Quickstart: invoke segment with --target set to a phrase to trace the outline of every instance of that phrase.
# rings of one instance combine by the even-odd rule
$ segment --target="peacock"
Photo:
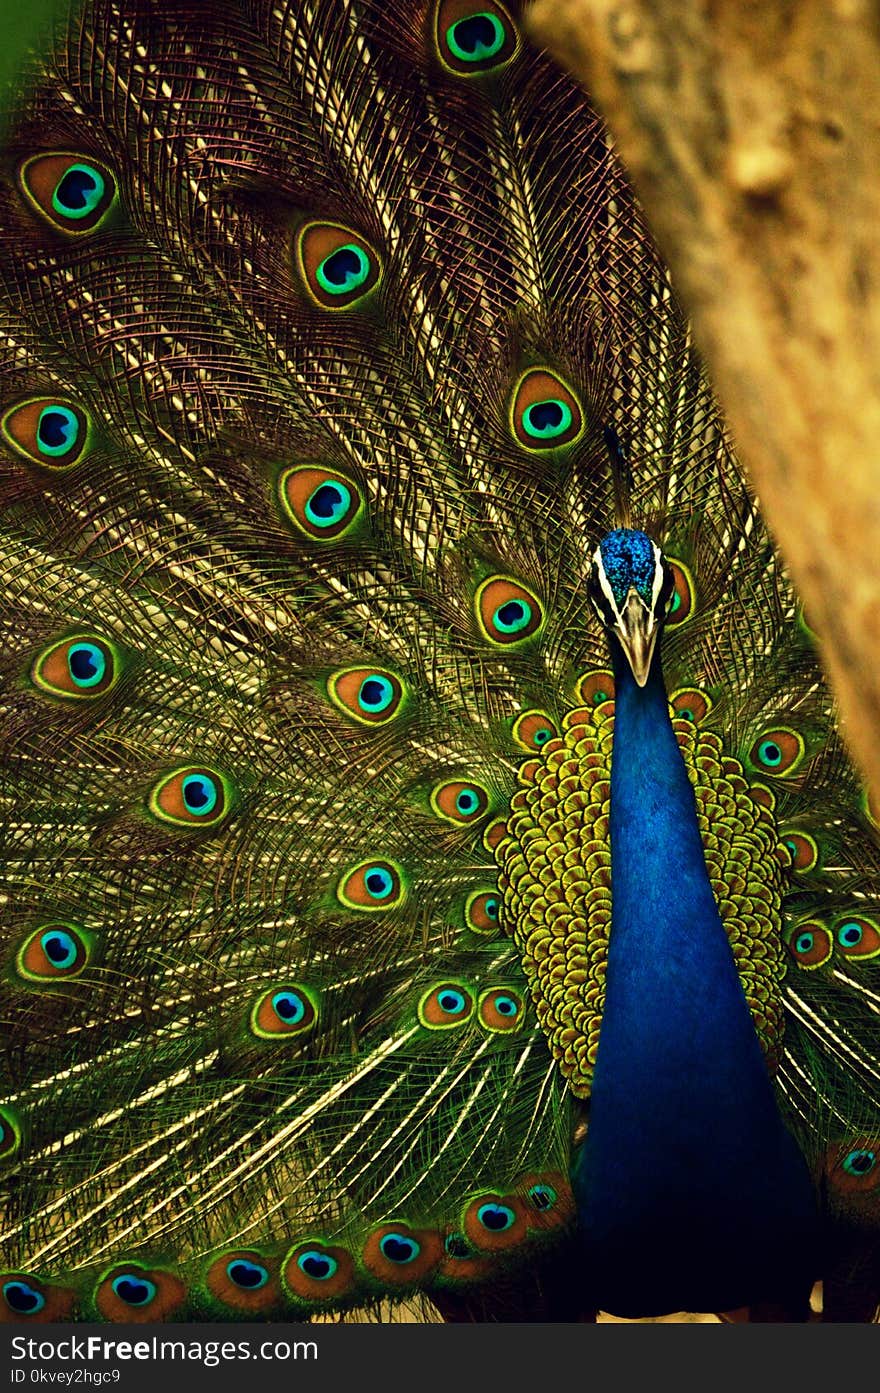
[[[1,1313],[4,1321],[303,1321],[430,1309],[448,1321],[578,1321],[748,1309],[751,1320],[808,1320],[813,1283],[824,1281],[824,1320],[871,1320],[880,1296],[880,813],[843,746],[814,631],[767,533],[667,275],[602,124],[580,89],[528,40],[526,6],[483,0],[85,0],[71,5],[23,73],[0,167],[0,508],[3,1027]]]

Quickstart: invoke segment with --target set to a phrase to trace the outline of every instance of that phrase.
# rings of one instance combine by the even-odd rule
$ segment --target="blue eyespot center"
[[[452,53],[463,62],[479,63],[495,56],[503,47],[505,40],[505,30],[499,19],[493,14],[486,12],[477,12],[454,23],[446,30],[446,39]]]
[[[478,810],[480,803],[477,793],[472,789],[463,789],[459,793],[456,799],[456,809],[460,815],[467,817],[471,815]]]
[[[218,791],[216,785],[208,776],[201,774],[192,774],[185,777],[182,784],[182,795],[183,803],[188,812],[197,816],[207,816],[214,810],[218,802]]]
[[[495,997],[494,1004],[496,1010],[500,1015],[511,1018],[515,1017],[519,1011],[519,1003],[512,997],[500,994]]]
[[[770,767],[776,767],[782,762],[782,751],[776,742],[769,740],[765,740],[760,743],[758,751],[759,759],[765,764]]]
[[[814,945],[814,937],[812,933],[806,932],[799,935],[795,942],[796,952],[805,954],[811,951]]]
[[[527,407],[523,415],[523,420],[527,433],[535,438],[552,439],[562,434],[571,426],[573,418],[571,411],[566,403],[555,399],[536,402]]]
[[[297,1024],[303,1020],[306,1014],[306,1005],[303,999],[298,994],[291,991],[281,991],[272,996],[272,1007],[278,1017],[286,1024]]]
[[[528,1192],[529,1199],[534,1207],[540,1211],[545,1212],[551,1209],[555,1204],[558,1198],[557,1191],[550,1185],[539,1183],[531,1187]]]
[[[533,610],[530,604],[522,599],[513,599],[505,602],[496,609],[493,616],[493,623],[500,632],[507,634],[519,632],[528,626],[532,619]]]
[[[106,181],[98,170],[85,164],[74,164],[65,173],[57,185],[52,196],[52,207],[59,215],[72,220],[77,220],[87,217],[98,207],[106,192]]]
[[[857,1177],[865,1176],[873,1170],[877,1159],[876,1154],[873,1150],[865,1149],[857,1149],[849,1153],[843,1161],[843,1168],[847,1173]]]
[[[79,687],[85,689],[93,688],[101,682],[105,676],[107,668],[106,658],[99,647],[92,643],[85,642],[73,644],[70,648],[67,655],[68,668],[72,681]]]
[[[503,1232],[507,1230],[514,1224],[516,1216],[513,1210],[505,1205],[494,1203],[488,1203],[479,1207],[477,1211],[477,1219],[483,1227],[492,1232]]]
[[[855,922],[848,922],[841,925],[838,930],[838,940],[844,947],[855,947],[860,943],[864,935],[863,927]]]
[[[450,1015],[460,1014],[465,1010],[467,1003],[463,992],[451,989],[446,989],[438,996],[438,1003],[442,1011]]]
[[[257,1290],[263,1287],[269,1280],[269,1274],[266,1268],[247,1259],[235,1259],[227,1264],[226,1271],[229,1278],[235,1285],[245,1290]]]
[[[362,681],[358,694],[358,702],[361,709],[370,714],[382,714],[392,703],[395,696],[395,688],[390,680],[377,674],[373,674]]]
[[[36,1314],[46,1306],[46,1299],[44,1295],[28,1284],[19,1280],[5,1282],[2,1289],[4,1298],[9,1308],[17,1314],[27,1316]]]
[[[421,1245],[411,1237],[397,1233],[390,1233],[383,1236],[379,1244],[380,1251],[389,1261],[399,1264],[407,1264],[417,1258],[421,1250]]]
[[[80,424],[75,413],[70,409],[59,404],[43,407],[38,420],[36,434],[37,445],[43,455],[54,458],[67,454],[73,449],[79,436]]]
[[[78,947],[76,942],[71,935],[60,930],[49,930],[41,935],[40,943],[46,957],[52,965],[60,970],[67,968],[73,965],[77,957]]]
[[[346,295],[365,283],[370,275],[370,260],[362,248],[350,242],[338,248],[328,255],[318,266],[316,273],[319,284],[326,293],[333,295]]]
[[[305,505],[305,514],[309,522],[320,528],[329,528],[339,523],[345,516],[352,504],[352,494],[350,489],[341,482],[328,480],[318,486],[309,497]]]
[[[548,727],[543,727],[534,732],[533,743],[539,747],[545,744],[552,738],[553,733]]]
[[[301,1254],[297,1260],[297,1265],[306,1276],[314,1280],[323,1281],[330,1279],[337,1273],[339,1263],[329,1254],[314,1250],[310,1250]]]
[[[485,916],[493,920],[497,920],[499,912],[499,904],[497,898],[490,896],[484,900],[483,910],[484,909]]]
[[[157,1289],[156,1284],[147,1278],[134,1276],[130,1274],[124,1274],[115,1278],[111,1284],[112,1290],[120,1300],[129,1305],[137,1307],[142,1307],[151,1303],[157,1295]]]
[[[364,882],[369,895],[378,900],[385,899],[391,894],[394,888],[394,880],[390,872],[383,867],[373,867],[367,871],[364,877]]]

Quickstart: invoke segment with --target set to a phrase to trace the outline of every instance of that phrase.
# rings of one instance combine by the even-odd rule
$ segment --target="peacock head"
[[[605,535],[595,550],[588,587],[590,599],[604,627],[616,636],[628,661],[636,683],[642,687],[646,684],[658,635],[673,595],[674,577],[658,546],[642,531],[620,527]]]

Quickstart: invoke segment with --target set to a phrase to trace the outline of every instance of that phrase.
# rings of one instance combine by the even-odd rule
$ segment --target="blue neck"
[[[720,1310],[786,1295],[809,1280],[814,1198],[804,1161],[779,1117],[763,1057],[706,871],[692,790],[671,724],[658,656],[644,689],[638,689],[618,645],[613,642],[617,690],[611,785],[612,920],[605,1005],[585,1144],[575,1165],[574,1183],[596,1305],[621,1315],[654,1314],[679,1310]]]

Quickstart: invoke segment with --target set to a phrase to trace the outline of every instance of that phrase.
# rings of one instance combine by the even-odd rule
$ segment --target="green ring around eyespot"
[[[151,790],[147,800],[148,811],[160,822],[192,829],[211,827],[224,820],[233,806],[235,791],[232,782],[215,769],[208,766],[183,765],[165,775]],[[204,769],[221,785],[223,796],[221,801],[218,796],[219,810],[215,815],[203,819],[194,814],[189,818],[179,818],[168,813],[158,805],[158,799],[162,791],[168,784],[181,775],[195,774]]]
[[[93,166],[82,163],[70,164],[53,190],[51,202],[54,211],[65,220],[78,221],[92,216],[106,194],[107,190],[107,183],[103,174]],[[58,189],[72,172],[80,172],[85,173],[97,182],[98,186],[96,193],[91,196],[92,200],[90,205],[81,210],[72,210],[58,201]]]
[[[340,297],[351,294],[367,281],[371,273],[370,259],[361,247],[354,243],[345,243],[337,247],[324,258],[316,269],[315,274],[317,282],[327,294]],[[353,252],[359,261],[359,270],[351,275],[347,283],[343,286],[327,279],[323,269],[326,263],[343,251]]]
[[[10,1107],[4,1106],[0,1108],[0,1164],[7,1160],[19,1150],[22,1140],[22,1127],[17,1115]]]
[[[522,418],[523,428],[532,439],[544,441],[555,439],[563,435],[571,428],[573,421],[573,414],[567,403],[557,398],[548,399],[532,403],[524,410]],[[534,427],[528,422],[532,410],[551,403],[561,409],[561,421],[556,425],[540,428]]]
[[[63,700],[86,701],[105,696],[116,686],[123,666],[120,650],[111,642],[103,637],[87,633],[69,635],[55,641],[37,655],[31,665],[29,676],[35,687],[49,695]],[[106,648],[112,660],[109,680],[99,691],[78,687],[72,691],[58,688],[47,682],[41,675],[41,670],[51,655],[61,648],[78,644],[85,643]],[[107,675],[105,670],[101,680]]]
[[[54,465],[48,457],[41,460],[35,458],[33,454],[18,442],[8,428],[8,420],[20,410],[38,401],[46,401],[45,395],[29,397],[15,402],[3,412],[0,418],[0,431],[6,444],[22,458],[33,464],[44,467],[58,473],[71,469],[81,463],[91,446],[93,438],[93,431],[90,417],[81,407],[77,408],[83,417],[84,427],[84,436],[78,452],[72,460]],[[63,406],[67,411],[72,409],[64,402],[58,402],[57,406]]]
[[[251,1009],[249,1021],[250,1031],[259,1038],[277,1043],[293,1039],[303,1039],[313,1031],[319,1019],[319,996],[299,982],[286,984],[282,983],[261,992]],[[266,1000],[270,995],[273,999],[284,993],[297,996],[304,1002],[303,1017],[307,1014],[306,1007],[312,1007],[312,1018],[307,1025],[299,1027],[299,1022],[288,1022],[276,1012],[275,1013],[281,1025],[289,1027],[287,1031],[283,1029],[274,1031],[264,1029],[259,1022],[259,1015]]]
[[[485,11],[477,11],[472,14],[462,17],[447,28],[445,36],[448,47],[453,56],[463,63],[482,63],[496,55],[503,47],[507,37],[506,31],[497,16]],[[492,24],[494,31],[494,40],[489,48],[481,42],[478,46],[480,51],[461,49],[455,37],[455,31],[461,23],[465,23],[474,19],[486,19]]]
[[[54,984],[76,979],[88,963],[93,945],[92,936],[86,933],[79,925],[57,919],[49,924],[43,924],[35,928],[28,934],[17,953],[15,963],[16,971],[23,981],[33,983],[43,987],[48,983]],[[58,970],[57,974],[36,974],[27,969],[25,962],[28,950],[35,939],[53,931],[65,931],[74,941],[82,955],[82,961],[74,972],[70,972],[63,968]]]
[[[335,891],[336,898],[341,904],[360,913],[379,913],[396,908],[404,903],[408,891],[403,870],[397,862],[389,858],[370,858],[351,867],[345,872]],[[373,868],[385,870],[387,866],[396,877],[398,886],[397,894],[391,898],[373,899],[371,894],[371,903],[364,903],[350,898],[345,894],[344,887],[360,870],[367,874]]]

